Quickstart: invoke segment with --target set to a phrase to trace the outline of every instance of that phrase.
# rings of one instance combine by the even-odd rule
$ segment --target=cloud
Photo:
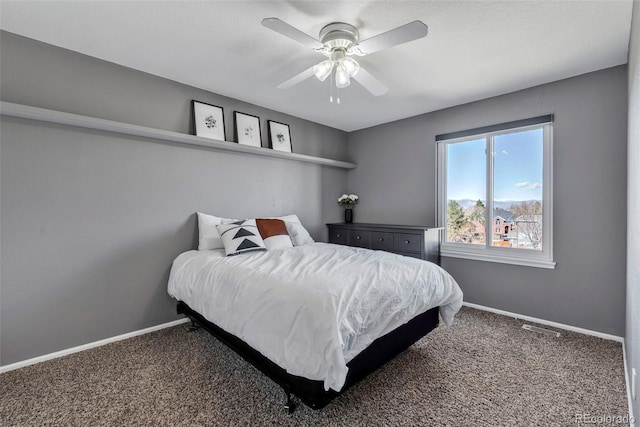
[[[526,181],[522,182],[516,183],[516,187],[520,188],[521,189],[534,190],[542,188],[542,184],[537,182],[533,182],[533,183]]]
[[[510,154],[505,150],[502,150],[501,153],[505,155],[506,155]]]

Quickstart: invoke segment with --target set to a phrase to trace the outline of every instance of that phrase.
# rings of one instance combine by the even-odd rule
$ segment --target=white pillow
[[[294,246],[298,246],[311,243],[314,243],[314,241],[307,230],[304,227],[299,219],[296,214],[293,214],[275,218],[284,221],[288,232]]]
[[[297,222],[285,222],[286,227],[294,246],[298,246],[313,243],[315,242],[308,232],[301,223]]]
[[[217,225],[221,224],[230,223],[236,221],[235,219],[222,218],[198,212],[197,211],[199,236],[199,241],[198,250],[222,249],[224,246],[220,235],[217,229]]]
[[[216,226],[223,242],[225,250],[227,256],[237,255],[242,253],[254,251],[262,251],[266,250],[264,242],[257,227],[255,219],[247,219],[225,224],[220,224]]]

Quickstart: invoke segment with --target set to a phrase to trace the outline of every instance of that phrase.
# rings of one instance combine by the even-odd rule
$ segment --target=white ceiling
[[[190,85],[344,130],[350,131],[490,97],[581,74],[626,63],[630,31],[632,0],[574,1],[348,1],[16,1],[1,0],[0,28],[18,34]],[[311,78],[290,89],[278,90],[276,85],[325,58],[310,49],[264,27],[260,23],[264,17],[277,17],[316,38],[321,28],[331,22],[346,22],[357,26],[362,40],[417,19],[429,25],[429,35],[425,38],[378,52],[357,60],[389,88],[389,93],[379,97],[372,96],[356,82],[340,91],[341,105],[329,103],[330,83]]]

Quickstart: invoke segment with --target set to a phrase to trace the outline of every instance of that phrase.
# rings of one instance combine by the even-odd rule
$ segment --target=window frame
[[[437,166],[436,216],[438,226],[443,228],[443,236],[441,244],[441,256],[552,269],[557,265],[553,258],[553,116],[542,116],[542,117],[497,125],[449,134],[436,136]],[[447,147],[451,144],[480,139],[485,139],[486,153],[492,153],[496,136],[526,131],[535,129],[543,129],[543,146],[542,227],[542,250],[491,246],[495,218],[493,217],[494,165],[493,156],[485,156],[486,166],[485,245],[446,242],[447,222],[446,178],[447,174]],[[527,123],[537,119],[548,119],[532,124]]]

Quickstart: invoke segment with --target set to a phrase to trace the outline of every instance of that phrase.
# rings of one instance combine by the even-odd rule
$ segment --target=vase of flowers
[[[338,198],[339,205],[345,208],[345,223],[353,223],[353,207],[358,203],[359,199],[358,195],[352,194],[344,194]]]

